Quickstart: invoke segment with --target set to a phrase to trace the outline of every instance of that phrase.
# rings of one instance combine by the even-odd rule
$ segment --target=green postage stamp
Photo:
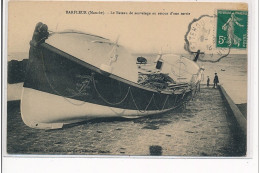
[[[247,30],[248,12],[246,11],[225,10],[218,10],[217,13],[217,36],[216,34],[217,40],[216,47],[225,48],[238,48],[240,49],[247,48]]]

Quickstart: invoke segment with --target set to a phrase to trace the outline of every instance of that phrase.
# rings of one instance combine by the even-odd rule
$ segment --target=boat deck
[[[137,119],[109,118],[97,119],[84,122],[79,124],[67,125],[63,129],[53,130],[38,130],[27,127],[23,122],[20,113],[19,102],[8,102],[7,135],[7,152],[10,154],[53,154],[98,155],[116,155],[147,156],[152,155],[175,156],[244,156],[246,152],[246,144],[242,134],[235,121],[229,113],[219,90],[202,86],[200,91],[194,100],[188,103],[185,110],[176,110],[171,112]]]

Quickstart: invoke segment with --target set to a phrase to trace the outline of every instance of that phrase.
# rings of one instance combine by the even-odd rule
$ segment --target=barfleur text
[[[86,11],[82,10],[84,11],[78,10],[66,10],[66,14],[84,14],[93,15],[97,14],[100,15],[104,15],[105,14],[104,11]]]

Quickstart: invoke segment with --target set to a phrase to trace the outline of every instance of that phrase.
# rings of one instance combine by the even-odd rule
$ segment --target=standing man
[[[214,84],[213,88],[215,88],[216,85],[216,88],[219,82],[219,80],[216,72],[215,74],[214,80]]]
[[[210,79],[208,75],[207,78],[207,87],[209,87]]]

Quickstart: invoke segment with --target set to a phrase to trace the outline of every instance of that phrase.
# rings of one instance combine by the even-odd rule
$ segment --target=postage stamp
[[[216,46],[222,48],[228,48],[226,47],[234,48],[238,48],[238,49],[247,47],[247,31],[248,13],[247,11],[243,11],[225,10],[218,10],[217,13],[217,31],[216,36],[217,42]]]

